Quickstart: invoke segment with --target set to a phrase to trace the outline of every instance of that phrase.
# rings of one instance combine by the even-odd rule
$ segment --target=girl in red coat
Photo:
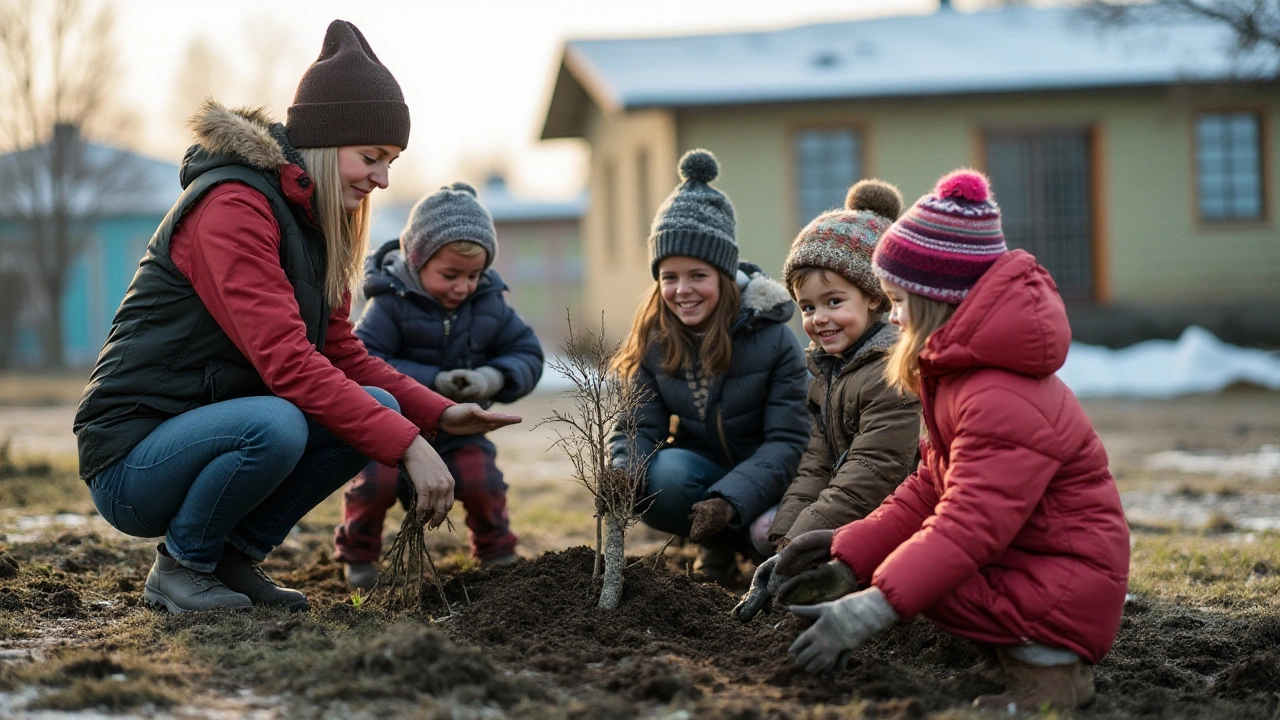
[[[835,667],[842,656],[892,624],[921,614],[942,628],[994,650],[1007,681],[1006,693],[975,699],[978,708],[1011,710],[1078,707],[1094,695],[1092,666],[1109,651],[1118,630],[1127,586],[1130,535],[1102,444],[1074,395],[1054,374],[1064,363],[1071,337],[1067,315],[1050,274],[1023,250],[1007,250],[986,177],[969,170],[946,176],[887,231],[874,253],[873,268],[892,304],[890,318],[903,332],[889,359],[886,377],[902,391],[920,395],[927,434],[919,467],[872,515],[836,530],[829,546],[832,561],[791,581],[813,599],[840,598],[791,611],[817,621],[790,648],[805,669],[817,672]],[[794,604],[805,595],[783,588],[779,594]]]

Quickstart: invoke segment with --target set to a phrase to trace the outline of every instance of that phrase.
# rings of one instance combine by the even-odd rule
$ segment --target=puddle
[[[1148,456],[1144,464],[1148,470],[1169,470],[1188,474],[1245,477],[1260,480],[1280,478],[1280,445],[1262,445],[1256,453],[1229,455],[1214,453],[1195,454],[1182,451],[1165,451]]]
[[[29,543],[52,531],[60,532],[69,529],[90,529],[103,532],[115,532],[113,528],[97,514],[87,515],[72,513],[60,513],[55,515],[29,515],[5,518],[0,523],[0,541],[12,544]]]
[[[204,695],[191,698],[190,704],[164,710],[150,707],[132,711],[107,713],[91,709],[79,709],[72,711],[30,710],[23,709],[40,694],[38,690],[29,688],[13,693],[0,692],[0,716],[8,720],[122,720],[275,720],[285,717],[281,698],[260,696],[244,689],[225,696]]]

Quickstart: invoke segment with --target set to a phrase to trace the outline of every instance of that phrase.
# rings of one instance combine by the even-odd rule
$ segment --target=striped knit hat
[[[870,299],[880,301],[881,310],[886,308],[885,296],[871,268],[871,256],[877,241],[899,216],[904,202],[896,186],[876,179],[867,179],[855,183],[847,193],[844,207],[821,214],[807,225],[794,240],[783,267],[784,283],[794,299],[796,291],[794,285],[797,274],[802,268],[813,267],[833,271],[855,285]]]
[[[1001,227],[1000,210],[991,197],[989,182],[985,176],[973,170],[957,170],[940,179],[931,195],[923,196],[887,230],[876,248],[872,262],[875,275],[900,286],[909,292],[951,304],[959,304],[982,275],[1007,249]]]

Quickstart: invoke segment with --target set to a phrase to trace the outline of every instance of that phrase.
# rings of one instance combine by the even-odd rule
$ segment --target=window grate
[[[1043,131],[991,133],[987,137],[987,166],[996,200],[1001,208],[1003,229],[1008,247],[1028,250],[1050,272],[1064,297],[1076,299],[1092,299],[1094,290],[1093,224],[1088,131]]]

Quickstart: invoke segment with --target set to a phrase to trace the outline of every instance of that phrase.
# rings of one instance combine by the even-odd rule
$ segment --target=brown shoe
[[[1009,714],[1037,711],[1043,708],[1058,710],[1069,710],[1088,704],[1095,695],[1092,666],[1082,661],[1067,664],[1043,666],[1024,663],[1012,657],[1005,648],[999,648],[997,652],[1008,678],[1007,690],[1002,694],[982,696],[975,699],[973,705],[977,709]]]
[[[1007,676],[1004,667],[1001,662],[997,646],[989,643],[973,641],[974,647],[979,659],[968,671],[994,684],[1003,686],[1007,684]]]
[[[693,572],[723,586],[731,586],[741,583],[742,576],[735,551],[723,548],[709,547],[704,545],[699,547],[698,555],[693,568]]]

